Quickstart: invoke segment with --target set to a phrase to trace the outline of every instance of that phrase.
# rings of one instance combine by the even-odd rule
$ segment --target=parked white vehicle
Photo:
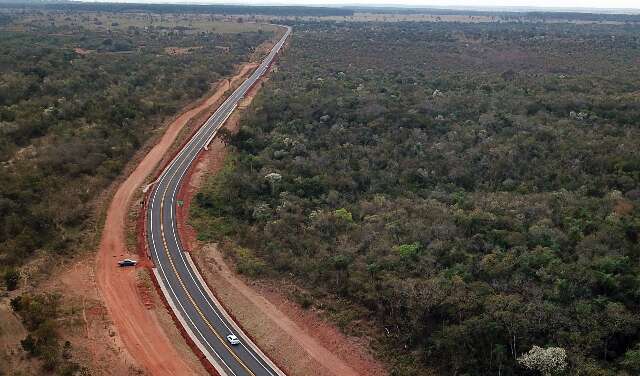
[[[130,259],[125,259],[123,260],[118,262],[119,267],[134,266],[137,264],[137,261]]]

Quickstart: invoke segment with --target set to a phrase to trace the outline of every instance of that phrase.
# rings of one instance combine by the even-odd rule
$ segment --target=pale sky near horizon
[[[369,0],[361,1],[355,0],[351,1],[337,0],[310,0],[306,1],[294,0],[275,0],[271,1],[261,1],[264,3],[297,4],[301,5],[320,4],[326,4],[343,5],[353,3],[365,5],[393,5],[416,6],[433,6],[444,7],[448,6],[459,7],[480,7],[484,6],[489,7],[551,7],[555,8],[559,7],[580,8],[622,8],[635,9],[640,8],[640,0],[611,0],[607,1],[597,0],[502,0],[432,0]]]
[[[640,9],[640,0],[610,0],[606,1],[598,0],[249,0],[239,1],[230,0],[224,1],[208,0],[97,0],[104,1],[150,3],[191,3],[251,5],[331,5],[342,6],[355,4],[360,5],[421,6],[426,7],[430,6],[445,7],[487,7],[494,8],[498,7],[557,8],[584,8],[617,9]]]

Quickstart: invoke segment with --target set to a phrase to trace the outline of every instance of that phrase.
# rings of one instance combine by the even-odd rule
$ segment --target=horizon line
[[[640,7],[636,8],[622,7],[597,7],[591,6],[587,7],[561,6],[536,6],[514,5],[440,5],[397,3],[367,4],[358,2],[337,4],[327,3],[318,3],[312,4],[294,1],[290,3],[263,1],[234,2],[218,1],[194,1],[166,0],[168,1],[154,0],[149,1],[141,0],[68,0],[68,2],[85,3],[116,3],[174,5],[215,5],[248,6],[310,7],[347,8],[351,7],[385,9],[383,8],[398,9],[421,9],[448,10],[459,11],[463,10],[479,12],[483,11],[488,12],[513,12],[520,13],[542,11],[554,13],[572,12],[581,13],[608,13],[618,11],[632,12],[640,14]]]

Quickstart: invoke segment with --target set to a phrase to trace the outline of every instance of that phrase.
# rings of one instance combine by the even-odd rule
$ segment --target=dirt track
[[[138,366],[153,375],[181,375],[198,373],[180,356],[166,334],[153,311],[146,308],[145,303],[137,291],[136,273],[134,269],[121,269],[116,267],[117,260],[131,255],[126,246],[125,228],[130,202],[147,177],[155,170],[182,130],[190,120],[213,105],[223,96],[230,84],[221,85],[216,92],[196,107],[183,113],[170,124],[161,138],[124,182],[119,186],[108,209],[106,219],[96,260],[96,273],[98,286],[106,307],[121,339],[131,358],[138,362]],[[254,65],[247,63],[231,81],[235,82],[241,79]]]

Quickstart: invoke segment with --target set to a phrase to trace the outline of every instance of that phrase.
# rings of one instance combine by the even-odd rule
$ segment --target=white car
[[[226,336],[226,337],[228,341],[231,345],[236,345],[240,344],[240,342],[238,338],[235,335],[231,334],[230,334]]]
[[[121,267],[136,266],[137,262],[137,261],[130,259],[125,259],[123,260],[118,262],[118,265]]]

